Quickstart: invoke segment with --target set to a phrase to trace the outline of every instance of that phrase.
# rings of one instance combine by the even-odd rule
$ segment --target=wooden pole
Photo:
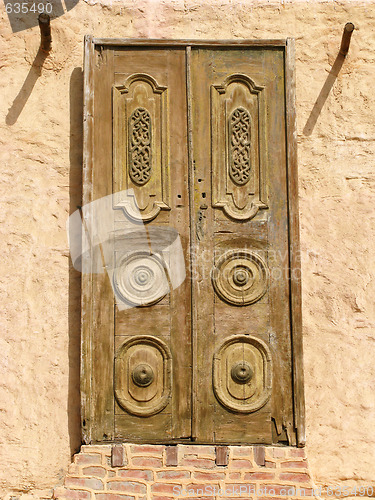
[[[51,49],[51,44],[52,40],[51,35],[50,20],[50,16],[47,14],[43,13],[39,15],[38,20],[40,29],[41,37],[41,43],[40,47],[43,52],[48,53]]]
[[[346,56],[348,52],[351,38],[353,32],[355,28],[353,23],[350,22],[345,25],[342,38],[340,50],[340,54],[344,56]]]

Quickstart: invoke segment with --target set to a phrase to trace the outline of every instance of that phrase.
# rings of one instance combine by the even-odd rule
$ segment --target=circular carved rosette
[[[146,252],[137,252],[123,257],[116,268],[113,275],[114,289],[118,297],[122,300],[134,306],[146,306],[155,304],[163,298],[169,291],[169,285],[165,268],[158,256],[150,254]]]
[[[265,342],[249,335],[234,335],[226,339],[222,344],[214,356],[213,365],[213,383],[215,396],[223,406],[232,411],[240,413],[250,413],[259,410],[270,400],[272,385],[272,363],[270,350]]]
[[[267,291],[269,279],[269,274],[267,265],[261,257],[247,250],[232,250],[221,256],[212,271],[211,275],[214,288],[219,297],[231,304],[236,305],[249,305],[259,300]]]

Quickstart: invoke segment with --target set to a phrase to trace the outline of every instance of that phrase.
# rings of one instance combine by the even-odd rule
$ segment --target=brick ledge
[[[211,499],[251,498],[255,500],[288,499],[304,499],[313,497],[314,485],[309,474],[306,450],[288,447],[264,447],[265,453],[264,465],[257,465],[254,456],[254,446],[229,446],[228,466],[218,466],[215,462],[215,446],[191,445],[177,445],[177,465],[167,466],[167,445],[144,445],[123,443],[124,465],[112,468],[112,445],[84,445],[70,466],[63,485],[54,489],[53,498],[57,500],[125,500]]]

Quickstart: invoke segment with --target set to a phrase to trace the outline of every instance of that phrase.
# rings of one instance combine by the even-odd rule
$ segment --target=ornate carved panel
[[[244,74],[233,74],[225,79],[221,85],[211,85],[212,161],[212,198],[214,207],[223,209],[228,216],[236,220],[248,220],[254,217],[260,209],[268,208],[266,202],[266,143],[265,139],[266,129],[266,117],[263,87],[255,84],[253,80]]]
[[[259,300],[265,293],[268,287],[269,277],[269,273],[267,265],[262,258],[254,253],[247,250],[231,250],[222,255],[211,272],[211,276],[214,288],[219,297],[233,305],[249,305]]]
[[[147,74],[136,73],[127,78],[123,85],[113,87],[113,103],[114,179],[115,191],[134,189],[134,201],[129,198],[116,200],[116,207],[124,210],[126,214],[134,219],[139,221],[139,213],[143,221],[149,221],[155,218],[161,210],[170,210],[169,194],[170,186],[169,171],[168,122],[167,105],[168,93],[167,88],[159,85],[154,78]]]
[[[270,398],[272,386],[272,365],[270,352],[266,343],[254,337],[247,335],[236,335],[226,339],[215,354],[213,362],[213,382],[215,395],[221,404],[230,410],[242,413],[250,413],[258,410],[264,406]]]
[[[232,181],[238,185],[244,185],[249,181],[251,172],[251,126],[250,115],[248,111],[241,107],[237,107],[231,114],[229,120],[229,174]]]
[[[151,176],[151,170],[152,166],[151,159],[151,133],[152,127],[150,114],[146,109],[139,107],[134,110],[130,117],[129,122],[129,175],[132,181],[138,185],[143,185],[147,183]]]
[[[153,336],[142,336],[132,337],[121,345],[117,352],[115,359],[115,394],[118,404],[129,413],[139,416],[150,416],[158,413],[163,410],[168,403],[171,391],[171,354],[167,344]]]

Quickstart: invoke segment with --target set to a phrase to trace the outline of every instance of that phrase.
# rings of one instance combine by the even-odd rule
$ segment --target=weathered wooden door
[[[83,322],[82,365],[83,432],[86,442],[121,440],[155,442],[248,443],[303,442],[303,404],[300,331],[296,181],[294,147],[293,82],[291,77],[292,41],[217,43],[99,40],[87,37],[85,64],[85,127],[84,204],[114,194],[111,248],[113,267],[105,264],[108,274],[86,274],[83,279]],[[170,287],[174,271],[157,248],[171,245],[177,232],[181,242],[186,278],[179,287]],[[129,232],[123,218],[125,213],[139,226],[139,230]],[[116,307],[114,292],[130,307]],[[133,201],[117,198],[128,189]],[[133,243],[123,252],[121,244],[124,238]]]

